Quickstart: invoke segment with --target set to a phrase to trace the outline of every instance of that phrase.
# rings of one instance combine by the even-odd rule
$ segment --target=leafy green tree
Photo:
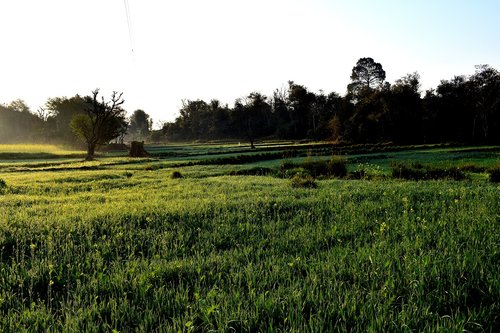
[[[29,113],[30,112],[30,108],[29,107],[25,102],[24,100],[20,99],[16,99],[8,104],[8,108],[14,111],[21,112]]]
[[[304,138],[310,133],[309,129],[313,127],[312,105],[315,100],[315,94],[308,91],[306,87],[296,84],[292,81],[289,81],[288,98],[292,132],[292,137],[296,139]]]
[[[454,76],[451,80],[442,80],[436,90],[438,98],[436,108],[432,111],[435,115],[435,119],[437,127],[435,135],[437,141],[444,142],[450,141],[457,142],[469,142],[473,139],[470,137],[471,129],[471,124],[473,124],[473,100],[469,94],[470,92],[466,76]]]
[[[84,140],[87,146],[87,160],[92,160],[94,156],[97,147],[108,142],[113,139],[119,137],[127,126],[125,119],[125,110],[120,107],[125,102],[122,98],[122,93],[113,92],[110,101],[105,101],[104,97],[98,100],[99,89],[92,91],[92,96],[86,96],[84,99],[87,105],[85,110],[85,114],[79,114],[74,116],[71,121],[71,128],[77,136]]]
[[[267,101],[267,97],[257,92],[253,92],[244,99],[244,105],[241,100],[236,100],[234,108],[234,112],[236,120],[236,126],[240,132],[245,133],[245,135],[250,142],[251,148],[255,148],[255,139],[263,135],[269,134],[271,129],[269,126],[268,117],[271,112],[271,107]]]
[[[477,132],[481,132],[481,140],[486,142],[491,141],[490,137],[492,134],[491,128],[496,125],[500,125],[500,72],[488,65],[477,65],[475,74],[471,76],[469,80],[470,98],[474,101],[473,108],[474,112],[473,117],[473,125],[472,136],[474,140],[478,136]],[[499,139],[500,135],[497,130],[497,133],[492,133]]]
[[[134,111],[129,120],[129,124],[128,133],[131,137],[131,140],[141,141],[149,137],[152,127],[152,120],[150,116],[144,111],[140,109]]]
[[[383,92],[383,97],[382,106],[384,111],[383,116],[380,137],[383,139],[405,144],[419,142],[423,142],[423,130],[422,126],[423,114],[423,105],[419,90],[420,88],[420,75],[415,72],[407,75],[395,81],[389,90]]]
[[[0,105],[0,143],[9,143],[30,142],[35,141],[39,142],[43,139],[42,135],[43,121],[30,111],[29,107],[21,100],[16,100],[6,105]]]
[[[86,103],[83,97],[76,95],[70,98],[62,97],[49,98],[45,104],[44,111],[47,114],[43,116],[46,118],[46,135],[49,140],[69,144],[76,145],[78,142],[71,128],[70,124],[73,117],[78,114],[85,114]]]
[[[286,139],[291,137],[291,121],[289,109],[288,94],[287,90],[283,86],[283,88],[274,90],[273,94],[270,98],[270,104],[272,109],[272,113],[274,118],[275,128],[274,132],[277,137],[281,139]]]

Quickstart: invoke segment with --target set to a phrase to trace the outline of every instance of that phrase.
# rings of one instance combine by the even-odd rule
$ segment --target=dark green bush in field
[[[284,160],[286,161],[282,161],[280,165],[280,171],[283,173],[288,170],[291,169],[295,168],[297,166],[293,163],[291,162]]]
[[[429,180],[446,179],[461,180],[465,178],[465,175],[463,171],[456,167],[446,168],[440,168],[427,165],[424,165],[420,163],[395,163],[391,165],[392,171],[392,176],[395,178],[410,180]]]
[[[317,184],[315,180],[312,176],[305,173],[297,173],[291,178],[290,183],[291,181],[291,186],[295,188],[316,188]]]
[[[159,164],[149,164],[145,166],[144,169],[145,170],[149,171],[153,171],[158,170],[163,168],[163,166]]]
[[[1,193],[5,190],[7,186],[6,182],[2,179],[0,179],[0,193]]]
[[[356,170],[358,171],[349,172],[349,174],[347,176],[348,179],[358,179],[358,180],[367,178],[367,174],[365,170]]]
[[[173,171],[170,178],[173,179],[178,179],[183,178],[183,176],[181,172],[176,170],[174,171]]]
[[[490,181],[496,183],[500,182],[500,164],[499,166],[493,167],[493,168],[489,170],[490,177]]]
[[[311,160],[296,164],[289,162],[283,162],[280,167],[280,172],[283,176],[292,175],[296,173],[290,173],[290,170],[293,170],[299,168],[306,170],[311,176],[316,177],[337,177],[341,178],[346,176],[347,174],[346,160],[344,158],[335,156],[328,160],[317,160],[313,161]]]
[[[479,166],[472,164],[468,164],[466,165],[461,166],[458,168],[462,171],[477,173],[485,172],[486,170],[486,168],[481,166]]]
[[[282,157],[282,152],[276,152],[274,153],[270,153],[248,154],[243,154],[234,156],[218,158],[204,160],[196,162],[195,164],[204,165],[216,165],[237,164],[241,164],[257,162],[261,161],[270,160]]]
[[[272,169],[264,167],[254,167],[254,168],[239,170],[234,170],[229,173],[231,175],[250,175],[263,176],[272,173]]]
[[[333,156],[331,160],[328,161],[328,175],[330,176],[341,177],[345,177],[347,174],[347,163],[345,158]]]

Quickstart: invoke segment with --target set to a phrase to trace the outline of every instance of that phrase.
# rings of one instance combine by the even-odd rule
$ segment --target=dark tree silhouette
[[[405,144],[419,142],[423,142],[422,125],[423,109],[422,102],[419,91],[420,85],[420,78],[419,74],[415,72],[407,75],[395,81],[394,85],[391,86],[390,90],[384,92],[383,103],[384,117],[382,127],[381,138],[395,142]]]
[[[244,99],[236,102],[233,108],[223,107],[216,99],[209,102],[199,101],[184,103],[179,116],[173,123],[165,123],[162,132],[168,140],[190,140],[239,139],[246,135],[251,145],[258,138],[333,140],[337,142],[392,142],[400,144],[442,142],[479,143],[484,142],[491,143],[500,142],[500,76],[497,70],[485,65],[477,67],[476,75],[468,76],[457,76],[449,80],[443,80],[436,89],[427,91],[422,99],[420,92],[420,78],[418,73],[411,73],[395,81],[392,85],[385,81],[385,72],[380,64],[369,58],[361,58],[352,70],[351,83],[345,96],[334,93],[326,94],[321,91],[316,95],[305,87],[289,80],[288,86],[274,91],[271,98],[262,100],[261,94],[252,94]]]
[[[125,111],[120,106],[125,102],[122,98],[122,93],[113,92],[110,101],[105,101],[104,98],[98,99],[99,89],[92,91],[92,96],[87,96],[84,98],[88,106],[85,110],[86,114],[76,114],[71,121],[71,127],[77,136],[83,139],[87,146],[87,160],[92,160],[97,147],[108,142],[113,139],[121,135],[126,124],[125,119]]]
[[[308,91],[306,87],[296,84],[292,81],[289,81],[288,96],[288,104],[291,122],[292,138],[299,139],[304,138],[310,133],[309,128],[313,127],[312,105],[316,97],[314,93]]]
[[[500,72],[493,68],[487,65],[478,65],[476,68],[476,73],[469,79],[470,97],[474,101],[473,106],[474,110],[472,132],[473,139],[475,139],[479,130],[481,133],[481,141],[489,141],[492,124],[499,120],[500,102]]]
[[[245,105],[240,100],[236,100],[234,109],[236,122],[242,133],[245,133],[245,135],[250,142],[251,148],[255,148],[254,142],[256,137],[259,137],[267,133],[269,124],[266,118],[270,112],[271,108],[267,101],[267,97],[257,92],[252,92],[245,100]]]
[[[152,125],[152,120],[150,116],[144,111],[140,109],[134,111],[129,120],[129,124],[128,133],[131,137],[132,140],[142,140],[146,139],[149,135],[151,131]]]
[[[369,93],[373,89],[382,86],[386,77],[386,73],[383,69],[381,64],[374,61],[372,58],[368,57],[369,58],[360,58],[355,65],[352,70],[351,79],[352,82],[348,85],[348,92],[355,97],[359,97],[365,93]]]

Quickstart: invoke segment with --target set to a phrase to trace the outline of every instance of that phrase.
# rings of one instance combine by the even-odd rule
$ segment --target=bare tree
[[[92,160],[97,147],[108,142],[122,134],[124,129],[127,125],[125,119],[125,110],[120,107],[124,102],[122,97],[123,93],[113,92],[110,101],[105,101],[104,97],[98,98],[99,89],[95,89],[92,93],[92,96],[86,96],[84,99],[88,106],[85,110],[85,114],[79,114],[74,116],[71,122],[71,127],[76,134],[85,141],[87,148],[87,160]]]

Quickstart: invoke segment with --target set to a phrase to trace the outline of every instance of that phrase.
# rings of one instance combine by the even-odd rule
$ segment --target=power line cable
[[[126,15],[128,29],[129,37],[130,44],[132,53],[134,53],[134,43],[132,29],[132,24],[131,20],[130,9],[128,0],[124,0],[124,4]]]

